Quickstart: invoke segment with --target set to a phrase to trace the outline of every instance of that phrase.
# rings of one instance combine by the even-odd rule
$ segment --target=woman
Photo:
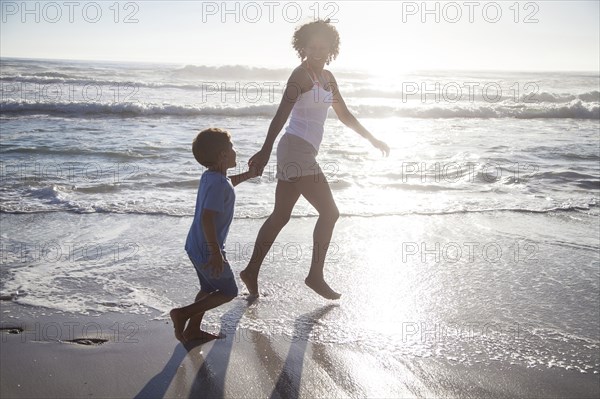
[[[325,257],[339,213],[327,181],[315,159],[323,136],[323,128],[329,106],[333,107],[340,121],[367,139],[387,157],[390,147],[369,133],[349,111],[338,89],[337,83],[332,73],[323,69],[325,64],[329,64],[339,53],[339,36],[337,30],[327,21],[318,20],[301,26],[295,31],[292,43],[302,62],[292,73],[287,83],[282,100],[270,125],[267,136],[261,150],[249,159],[249,164],[262,171],[268,162],[274,142],[291,113],[291,117],[285,133],[280,140],[277,149],[277,181],[274,210],[259,231],[248,267],[239,274],[252,296],[258,296],[258,274],[263,260],[281,230],[288,222],[294,206],[301,194],[319,213],[313,236],[313,251],[310,271],[305,280],[306,285],[327,299],[337,299],[341,296],[324,281],[323,271]]]

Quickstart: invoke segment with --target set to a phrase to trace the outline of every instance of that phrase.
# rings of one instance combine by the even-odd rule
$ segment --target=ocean
[[[318,159],[329,181],[341,215],[335,232],[325,274],[333,288],[343,293],[340,307],[329,313],[311,333],[314,342],[364,346],[400,356],[441,357],[455,363],[506,362],[542,368],[557,367],[598,374],[600,370],[600,231],[600,76],[591,72],[420,71],[392,76],[373,76],[363,71],[338,71],[332,66],[345,101],[364,126],[392,148],[387,159],[330,113]],[[17,59],[1,58],[0,201],[1,243],[0,294],[31,313],[60,312],[81,314],[132,313],[165,320],[170,308],[190,302],[197,288],[196,278],[183,247],[193,212],[199,178],[203,170],[191,155],[191,143],[198,131],[214,125],[231,131],[239,162],[232,174],[247,170],[247,160],[260,149],[291,69]],[[301,284],[310,264],[311,233],[317,214],[302,198],[263,268],[260,282],[263,295],[260,317],[240,321],[241,326],[266,334],[281,332],[293,336],[295,318],[321,301]],[[258,229],[273,207],[276,180],[274,152],[263,176],[238,186],[235,217],[226,249],[236,273],[245,267]],[[208,325],[220,325],[218,313],[205,316]]]

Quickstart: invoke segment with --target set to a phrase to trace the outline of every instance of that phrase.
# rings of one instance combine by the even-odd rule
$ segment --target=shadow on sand
[[[235,339],[231,337],[224,340],[219,340],[217,350],[214,346],[204,358],[199,350],[194,349],[207,342],[197,341],[184,344],[178,344],[164,368],[147,383],[135,397],[136,399],[149,398],[163,398],[173,381],[182,380],[175,385],[173,393],[177,396],[186,397],[221,398],[225,397],[225,380],[232,348]],[[294,332],[285,362],[280,358],[268,339],[258,332],[252,331],[251,335],[255,336],[256,350],[263,353],[259,357],[271,379],[277,381],[269,398],[289,398],[294,399],[299,398],[304,358],[310,335],[315,325],[328,313],[340,305],[330,304],[300,316],[294,322]],[[234,307],[221,317],[221,333],[235,334],[239,322],[254,301],[250,300]],[[190,384],[185,381],[185,365],[184,360],[188,354],[193,366],[193,370],[197,370],[188,392],[183,392]],[[277,370],[281,370],[278,375]]]
[[[294,399],[299,397],[305,352],[308,344],[308,340],[315,325],[328,313],[340,305],[334,304],[329,304],[313,311],[302,315],[297,318],[294,324],[294,331],[285,361],[281,359],[270,338],[257,331],[251,331],[252,340],[255,344],[255,348],[258,358],[262,364],[266,373],[271,380],[275,381],[275,385],[270,395],[270,399],[281,398],[290,398]]]
[[[320,319],[333,309],[339,306],[338,304],[330,304],[300,316],[295,320],[293,340],[291,344],[283,367],[270,398],[274,399],[278,397],[295,399],[299,397],[304,357],[310,334]]]
[[[181,392],[177,392],[177,396],[222,398],[224,393],[225,376],[234,339],[220,340],[218,354],[212,354],[216,351],[211,350],[204,360],[200,351],[195,349],[208,341],[195,341],[183,344],[178,344],[163,370],[150,379],[135,397],[136,399],[149,398],[163,398],[173,380],[178,379],[178,372],[189,352],[194,368],[198,371],[188,394]],[[220,335],[229,333],[234,334],[242,317],[254,300],[251,299],[235,306],[221,317]],[[188,384],[177,384],[176,390],[180,390]],[[218,369],[212,368],[208,365],[218,365]],[[217,356],[219,359],[211,359]]]

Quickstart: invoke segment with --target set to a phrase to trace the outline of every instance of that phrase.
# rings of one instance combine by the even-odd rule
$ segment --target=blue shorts
[[[204,265],[196,261],[190,256],[190,260],[194,266],[200,282],[201,291],[210,293],[217,291],[227,296],[234,297],[238,296],[238,290],[232,270],[228,262],[226,260],[223,265],[223,270],[219,277],[215,278],[212,273],[212,270],[208,268],[204,269]]]

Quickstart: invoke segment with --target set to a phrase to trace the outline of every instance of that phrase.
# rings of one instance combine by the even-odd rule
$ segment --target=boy
[[[192,148],[195,159],[202,165],[208,168],[201,176],[197,197],[194,218],[187,237],[185,248],[200,280],[200,289],[193,304],[171,310],[170,314],[175,330],[175,337],[181,342],[219,338],[200,329],[204,312],[229,302],[237,296],[238,291],[231,268],[225,256],[224,245],[233,216],[235,199],[234,186],[250,178],[260,175],[254,167],[247,172],[227,178],[227,169],[236,166],[236,153],[233,147],[230,134],[225,130],[217,128],[209,128],[199,133],[193,143]]]

